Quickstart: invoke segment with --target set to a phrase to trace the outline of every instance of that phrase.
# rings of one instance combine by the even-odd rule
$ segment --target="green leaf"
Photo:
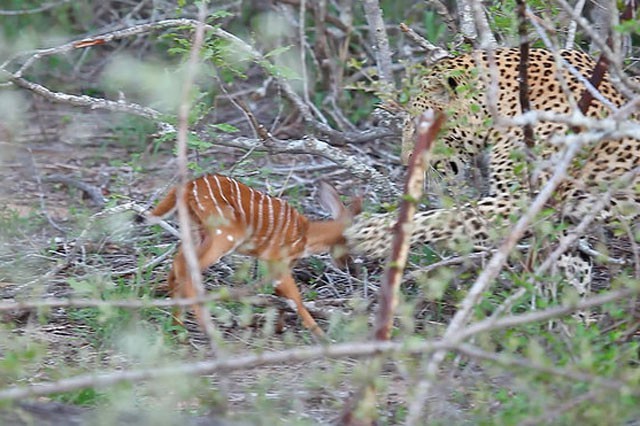
[[[234,126],[227,123],[219,123],[217,124],[211,124],[210,126],[225,133],[234,133],[239,131],[239,129]]]
[[[287,45],[289,46],[281,46],[276,48],[269,52],[264,55],[264,58],[268,58],[272,56],[276,56],[281,54],[291,49],[291,45]]]

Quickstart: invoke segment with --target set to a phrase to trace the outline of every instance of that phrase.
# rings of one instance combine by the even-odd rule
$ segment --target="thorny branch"
[[[393,238],[390,261],[385,271],[381,286],[379,306],[374,327],[374,333],[377,340],[390,340],[394,312],[398,302],[398,295],[400,283],[408,255],[412,230],[412,220],[416,210],[416,206],[422,195],[425,176],[425,171],[429,164],[432,147],[445,119],[444,113],[428,110],[419,117],[417,125],[417,141],[408,168],[404,191],[405,196],[400,206],[398,218],[393,230]]]
[[[402,276],[407,260],[409,252],[413,221],[416,205],[422,195],[426,169],[429,163],[432,147],[445,119],[445,113],[428,110],[417,119],[417,141],[410,159],[404,191],[405,196],[401,204],[397,221],[393,229],[393,238],[390,258],[380,287],[378,308],[373,329],[375,339],[379,341],[386,341],[390,340],[395,310],[397,306]],[[375,405],[375,386],[373,382],[369,382],[345,404],[340,422],[345,425],[354,425],[357,407]],[[371,362],[368,369],[372,378],[378,375],[379,368],[377,364],[381,360],[377,359]],[[357,411],[370,412],[369,408]]]
[[[416,341],[397,342],[385,341],[376,341],[357,343],[352,342],[279,351],[218,360],[214,360],[156,368],[119,371],[97,375],[87,374],[48,383],[36,383],[28,386],[7,388],[0,391],[0,400],[14,400],[31,396],[38,396],[90,387],[102,388],[125,382],[136,382],[168,377],[190,375],[190,376],[249,369],[267,365],[276,365],[297,363],[324,358],[362,357],[378,355],[407,354],[428,354],[437,351],[454,350],[469,356],[522,367],[578,380],[591,382],[616,391],[623,389],[632,394],[640,394],[640,390],[635,382],[599,377],[568,368],[551,367],[515,357],[510,358],[486,353],[478,348],[461,342],[456,343],[449,341]],[[476,333],[486,332],[553,318],[584,308],[597,306],[637,294],[639,289],[626,289],[608,293],[583,300],[571,306],[560,307],[529,314],[515,315],[495,321],[484,321],[474,325],[472,332],[465,330],[464,339]]]
[[[553,175],[540,191],[527,210],[509,232],[505,240],[480,274],[470,289],[456,312],[443,336],[443,342],[459,342],[461,334],[473,311],[483,293],[487,291],[495,278],[506,262],[515,244],[521,239],[531,222],[544,206],[559,184],[565,179],[568,168],[576,155],[582,147],[582,143],[573,143],[567,147],[556,167]],[[439,367],[446,355],[446,351],[435,351],[427,360],[424,367],[425,379],[420,382],[410,406],[407,424],[413,425],[418,424],[421,418],[425,401],[433,385],[433,381],[437,375]]]

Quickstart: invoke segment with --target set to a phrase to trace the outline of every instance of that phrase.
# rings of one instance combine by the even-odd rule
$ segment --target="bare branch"
[[[412,220],[423,191],[425,171],[428,166],[432,146],[445,119],[445,115],[441,112],[435,113],[429,109],[419,117],[417,127],[417,141],[409,164],[404,191],[405,196],[400,206],[398,219],[393,229],[394,235],[389,263],[386,268],[379,294],[379,305],[374,328],[376,340],[389,340],[393,321],[393,317],[398,301],[398,295],[400,283],[408,255],[413,224]]]
[[[567,170],[573,159],[583,145],[575,142],[569,145],[555,168],[554,174],[540,191],[527,210],[512,228],[498,250],[492,257],[488,264],[475,281],[450,322],[443,336],[444,342],[459,342],[462,330],[469,319],[482,294],[488,290],[491,284],[504,265],[512,249],[521,238],[531,222],[544,206],[559,184],[565,179]],[[425,400],[431,389],[439,367],[446,355],[446,351],[436,351],[429,357],[424,368],[426,378],[420,382],[410,406],[407,424],[414,425],[419,423]]]
[[[569,27],[567,32],[567,36],[564,47],[566,49],[572,49],[574,45],[576,32],[577,28],[577,23],[573,18],[569,24]],[[575,5],[574,11],[577,15],[581,15],[585,5],[586,0],[578,0]]]
[[[202,47],[204,39],[206,13],[208,12],[204,2],[199,4],[198,20],[184,78],[178,114],[177,142],[177,158],[179,182],[177,186],[177,206],[182,246],[178,255],[183,255],[187,263],[188,269],[188,275],[198,298],[204,297],[205,291],[202,281],[201,268],[196,254],[192,236],[190,214],[185,199],[186,186],[189,176],[187,154],[188,122],[191,103],[190,94],[195,78],[199,62],[199,53]],[[210,346],[214,354],[219,353],[215,339],[216,329],[211,319],[210,313],[206,305],[200,304],[195,306],[200,313],[198,317],[209,340]],[[183,282],[178,285],[185,285]]]
[[[373,168],[353,156],[349,156],[341,151],[336,149],[327,143],[313,137],[308,137],[304,139],[284,141],[272,138],[268,141],[264,142],[246,138],[238,138],[225,142],[219,142],[217,144],[245,149],[254,149],[258,151],[262,151],[267,150],[273,153],[299,153],[319,155],[332,161],[348,170],[355,176],[370,183],[373,187],[374,191],[386,200],[395,199],[401,194],[389,179]]]
[[[516,357],[505,354],[499,354],[488,352],[474,346],[465,344],[461,344],[453,350],[473,358],[488,360],[504,366],[514,367],[512,366],[520,367],[535,371],[582,382],[587,382],[616,391],[622,391],[629,387],[630,393],[635,394],[639,391],[633,383],[600,377],[574,370],[546,365],[530,359]]]
[[[184,299],[180,298],[163,300],[108,300],[86,299],[45,299],[33,301],[0,302],[0,312],[33,310],[57,308],[114,308],[141,309],[153,307],[163,307],[186,306],[192,305],[195,303],[203,303],[215,301],[241,300],[246,301],[249,293],[245,291],[239,291],[230,292],[226,290],[206,295],[202,297]]]
[[[421,197],[423,189],[426,169],[428,165],[432,146],[445,119],[445,115],[441,112],[435,113],[431,110],[427,110],[418,118],[417,131],[417,141],[409,165],[404,191],[405,196],[401,204],[398,219],[393,229],[393,237],[391,253],[380,288],[378,309],[374,325],[374,336],[377,341],[386,341],[390,339],[394,315],[398,302],[398,294],[402,276],[409,252],[413,221],[416,205]],[[370,380],[346,403],[341,416],[340,423],[344,425],[353,425],[356,411],[370,412],[368,409],[358,410],[359,407],[375,405],[375,384]],[[374,360],[368,369],[373,376],[379,369],[378,365],[380,360]],[[372,423],[372,419],[358,419],[358,424]]]
[[[520,40],[520,61],[518,66],[519,94],[519,101],[522,114],[530,111],[528,76],[529,60],[529,49],[530,45],[528,37],[528,32],[526,22],[526,5],[525,0],[517,0],[518,31]],[[524,140],[526,146],[531,150],[534,146],[534,138],[533,127],[530,123],[523,126]]]
[[[635,383],[597,377],[573,370],[539,365],[530,361],[488,354],[472,346],[461,343],[454,344],[445,340],[436,342],[426,341],[418,342],[413,339],[409,341],[393,342],[389,341],[353,342],[279,351],[221,360],[211,360],[188,364],[183,363],[168,367],[121,371],[102,374],[87,374],[48,383],[37,383],[22,387],[12,387],[0,391],[0,400],[13,400],[34,396],[40,396],[90,387],[102,388],[125,382],[135,382],[168,377],[189,375],[191,376],[255,368],[260,366],[299,363],[316,359],[371,356],[376,355],[409,354],[427,354],[436,351],[456,350],[469,356],[515,365],[555,374],[562,377],[570,377],[576,380],[593,382],[617,390],[624,388],[633,394],[639,394],[640,390]],[[476,333],[511,327],[535,321],[541,321],[566,314],[582,308],[596,306],[636,294],[638,290],[626,289],[580,301],[571,307],[560,307],[530,314],[517,315],[496,321],[486,320],[473,326],[473,333],[465,333],[464,338]]]
[[[449,52],[442,48],[433,44],[419,35],[415,31],[402,22],[399,26],[400,30],[411,40],[422,48],[426,54],[426,65],[428,66],[436,63],[442,59],[453,57]]]
[[[639,293],[640,289],[636,288],[627,288],[613,291],[580,300],[574,303],[538,311],[529,312],[524,314],[507,316],[508,317],[496,318],[492,317],[470,325],[457,333],[454,341],[459,342],[475,335],[501,329],[512,328],[521,325],[544,321],[566,315],[579,310],[586,309],[594,307],[633,296]]]
[[[161,128],[165,131],[174,131],[173,126],[161,120],[161,114],[159,111],[130,102],[113,101],[101,98],[97,98],[86,95],[75,95],[59,92],[55,92],[39,84],[31,82],[23,78],[0,69],[0,73],[4,74],[9,81],[20,87],[30,91],[44,98],[54,102],[63,103],[75,106],[86,107],[93,109],[100,109],[115,112],[122,112],[150,119],[156,121]]]
[[[395,87],[392,70],[392,65],[391,52],[389,47],[389,43],[384,22],[382,16],[382,12],[378,0],[363,0],[363,7],[372,38],[374,42],[374,51],[376,55],[376,60],[379,78],[383,85],[383,93],[390,98],[393,96],[393,92]]]

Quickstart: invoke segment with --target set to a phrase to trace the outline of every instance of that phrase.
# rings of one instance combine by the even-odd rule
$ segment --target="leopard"
[[[618,89],[611,74],[605,73],[585,114],[581,114],[577,105],[597,64],[590,56],[577,50],[530,49],[527,64],[528,97],[533,134],[532,140],[525,139],[524,126],[514,120],[523,116],[520,93],[519,67],[521,57],[520,48],[499,48],[492,51],[473,51],[441,60],[420,77],[415,93],[406,108],[406,122],[402,134],[403,160],[407,160],[414,143],[414,118],[428,109],[445,112],[448,125],[441,133],[429,167],[441,175],[462,179],[461,174],[480,156],[488,156],[488,185],[475,198],[460,205],[446,206],[418,212],[413,217],[412,247],[423,245],[450,247],[496,241],[522,213],[525,208],[548,180],[562,154],[586,128],[588,120],[609,119],[613,126],[596,133],[592,140],[582,145],[567,170],[566,176],[547,204],[557,222],[576,223],[591,211],[608,189],[608,203],[597,213],[595,221],[609,226],[622,220],[633,225],[640,212],[640,137],[619,129],[639,118],[633,111],[626,115],[621,112],[634,109],[623,91]],[[394,212],[363,214],[346,232],[352,252],[371,258],[382,259],[390,253]],[[590,263],[570,264],[565,257],[560,264],[567,269],[580,268],[582,274],[590,275]]]

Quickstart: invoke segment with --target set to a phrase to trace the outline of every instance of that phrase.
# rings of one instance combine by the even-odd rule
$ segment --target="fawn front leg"
[[[303,325],[313,333],[318,339],[325,340],[325,334],[321,329],[303,304],[301,295],[289,269],[284,270],[284,265],[273,263],[269,265],[273,275],[276,294],[281,297],[284,297],[294,302],[299,316],[302,320]]]
[[[206,235],[197,249],[197,254],[199,270],[202,271],[217,262],[220,258],[234,249],[237,243],[237,235],[229,239],[230,232],[217,232],[212,235]],[[182,246],[174,260],[173,267],[169,275],[169,291],[172,298],[182,297],[183,298],[195,298],[198,296],[197,291],[193,284]],[[201,304],[194,304],[192,308],[201,327],[205,330],[204,319],[204,315]],[[174,323],[182,325],[181,316],[182,311],[178,306],[173,309]]]

